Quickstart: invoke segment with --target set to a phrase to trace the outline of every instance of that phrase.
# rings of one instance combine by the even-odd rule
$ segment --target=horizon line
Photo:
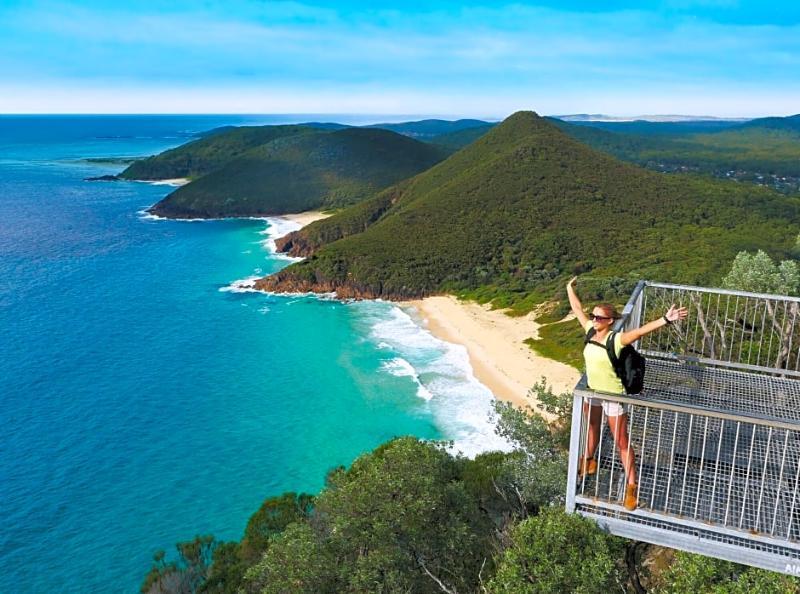
[[[501,121],[514,113],[525,111],[531,111],[542,117],[563,118],[582,116],[589,118],[604,118],[619,122],[646,121],[650,118],[688,118],[684,120],[674,120],[672,121],[708,120],[729,121],[758,119],[768,117],[795,117],[800,113],[775,114],[771,113],[749,116],[740,115],[728,116],[705,114],[672,113],[626,114],[614,114],[583,112],[571,113],[545,114],[532,110],[521,109],[504,116],[482,116],[451,114],[368,112],[251,112],[244,111],[196,112],[189,111],[159,112],[37,112],[0,112],[0,117],[39,116],[72,116],[76,117],[111,116],[278,116],[282,117],[321,116],[331,117],[335,116],[352,117],[359,116],[382,117],[412,117],[428,119],[465,119],[491,121]]]

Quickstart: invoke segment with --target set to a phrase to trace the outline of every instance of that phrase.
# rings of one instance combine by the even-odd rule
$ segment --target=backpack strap
[[[586,335],[585,338],[584,344],[590,343],[591,342],[595,344],[599,344],[592,340],[592,339],[596,333],[596,329],[592,327],[588,330]]]
[[[616,373],[618,368],[619,363],[619,359],[616,354],[615,349],[615,339],[617,333],[612,331],[607,339],[605,346],[607,352],[613,367]]]

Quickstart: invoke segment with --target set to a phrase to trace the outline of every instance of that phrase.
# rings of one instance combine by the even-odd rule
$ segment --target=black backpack
[[[622,348],[618,358],[614,350],[615,332],[611,332],[605,345],[593,340],[596,330],[592,327],[586,335],[585,344],[590,343],[605,349],[615,372],[623,385],[627,394],[638,394],[643,390],[646,360],[632,345],[627,345]]]

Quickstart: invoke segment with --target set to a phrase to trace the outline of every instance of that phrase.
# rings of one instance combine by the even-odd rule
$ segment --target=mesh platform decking
[[[796,318],[798,300],[698,288],[640,283],[625,309],[618,328],[623,331],[661,316],[672,302],[690,307],[690,317],[683,323],[645,337],[638,346],[648,357],[644,391],[635,397],[604,395],[587,390],[584,377],[575,389],[567,508],[595,519],[615,534],[789,573],[800,574],[800,375],[797,371],[800,345],[800,318]],[[587,401],[589,397],[624,403],[628,415],[629,449],[635,457],[639,508],[630,513],[621,506],[627,477],[603,412],[601,422],[602,432],[597,450],[598,472],[592,476],[578,475],[578,458],[585,452],[589,425]]]
[[[651,357],[648,361],[646,373],[646,387],[638,397],[646,401],[658,401],[668,403],[684,404],[710,411],[787,422],[794,424],[800,412],[800,381],[763,374],[752,373],[678,361],[660,360]]]

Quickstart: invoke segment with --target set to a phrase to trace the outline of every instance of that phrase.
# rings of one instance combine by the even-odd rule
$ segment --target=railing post
[[[570,513],[574,512],[576,508],[575,499],[577,484],[578,465],[581,452],[581,431],[583,404],[583,397],[576,395],[573,398],[573,404],[571,430],[568,466],[567,495],[566,493],[566,511]],[[583,377],[581,382],[585,381]]]

